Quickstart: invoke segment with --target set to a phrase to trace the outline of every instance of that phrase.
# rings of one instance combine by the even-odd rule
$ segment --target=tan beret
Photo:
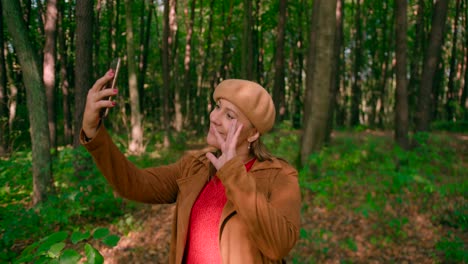
[[[214,100],[217,101],[222,98],[236,105],[249,120],[261,135],[267,132],[273,127],[275,120],[275,107],[272,99],[270,95],[263,87],[256,83],[251,81],[236,79],[228,79],[221,82],[215,89],[213,96]]]

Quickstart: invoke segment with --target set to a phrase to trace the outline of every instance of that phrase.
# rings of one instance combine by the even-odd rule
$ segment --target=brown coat
[[[216,174],[226,188],[227,203],[223,209],[220,224],[220,249],[223,263],[280,263],[296,243],[299,233],[301,199],[297,171],[284,161],[277,159],[272,161],[256,162],[248,173],[240,159],[234,158],[225,164]],[[209,162],[202,151],[188,153],[174,164],[146,169],[140,169],[127,160],[112,141],[106,130],[101,127],[93,140],[84,143],[82,132],[82,143],[92,155],[99,169],[119,194],[128,199],[146,203],[177,203],[173,220],[170,256],[169,263],[182,263],[183,259],[191,209],[199,193],[208,180]]]

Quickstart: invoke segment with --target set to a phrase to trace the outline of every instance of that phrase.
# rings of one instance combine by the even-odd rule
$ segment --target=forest
[[[122,64],[117,81],[116,105],[102,121],[121,151],[139,167],[149,167],[175,162],[184,152],[205,147],[214,88],[224,79],[235,78],[256,81],[270,92],[275,103],[276,119],[273,131],[264,136],[265,145],[277,156],[283,157],[297,168],[303,200],[300,239],[286,260],[292,263],[468,263],[468,0],[277,0],[225,0],[145,0],[141,1],[119,0],[0,0],[0,263],[167,263],[173,205],[139,204],[119,197],[105,180],[80,142],[79,136],[88,91],[96,80],[105,74],[114,58],[121,58]]]

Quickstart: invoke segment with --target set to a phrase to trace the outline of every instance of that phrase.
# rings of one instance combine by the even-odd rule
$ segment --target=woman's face
[[[207,143],[212,146],[216,147],[217,149],[221,148],[219,143],[215,134],[215,130],[219,133],[224,140],[225,140],[233,121],[237,119],[236,128],[242,124],[243,126],[242,130],[239,136],[237,143],[237,149],[245,145],[246,150],[249,143],[247,140],[248,138],[253,136],[257,132],[245,115],[233,104],[227,100],[223,99],[219,99],[216,103],[215,107],[210,114],[210,126],[209,131],[207,137]]]

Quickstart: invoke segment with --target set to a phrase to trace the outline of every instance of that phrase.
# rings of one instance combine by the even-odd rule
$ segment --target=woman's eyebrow
[[[227,106],[224,106],[224,107],[226,110],[231,112],[237,116],[238,116],[238,112],[235,110]],[[218,104],[221,108],[222,106],[222,105],[221,101],[218,101]]]

